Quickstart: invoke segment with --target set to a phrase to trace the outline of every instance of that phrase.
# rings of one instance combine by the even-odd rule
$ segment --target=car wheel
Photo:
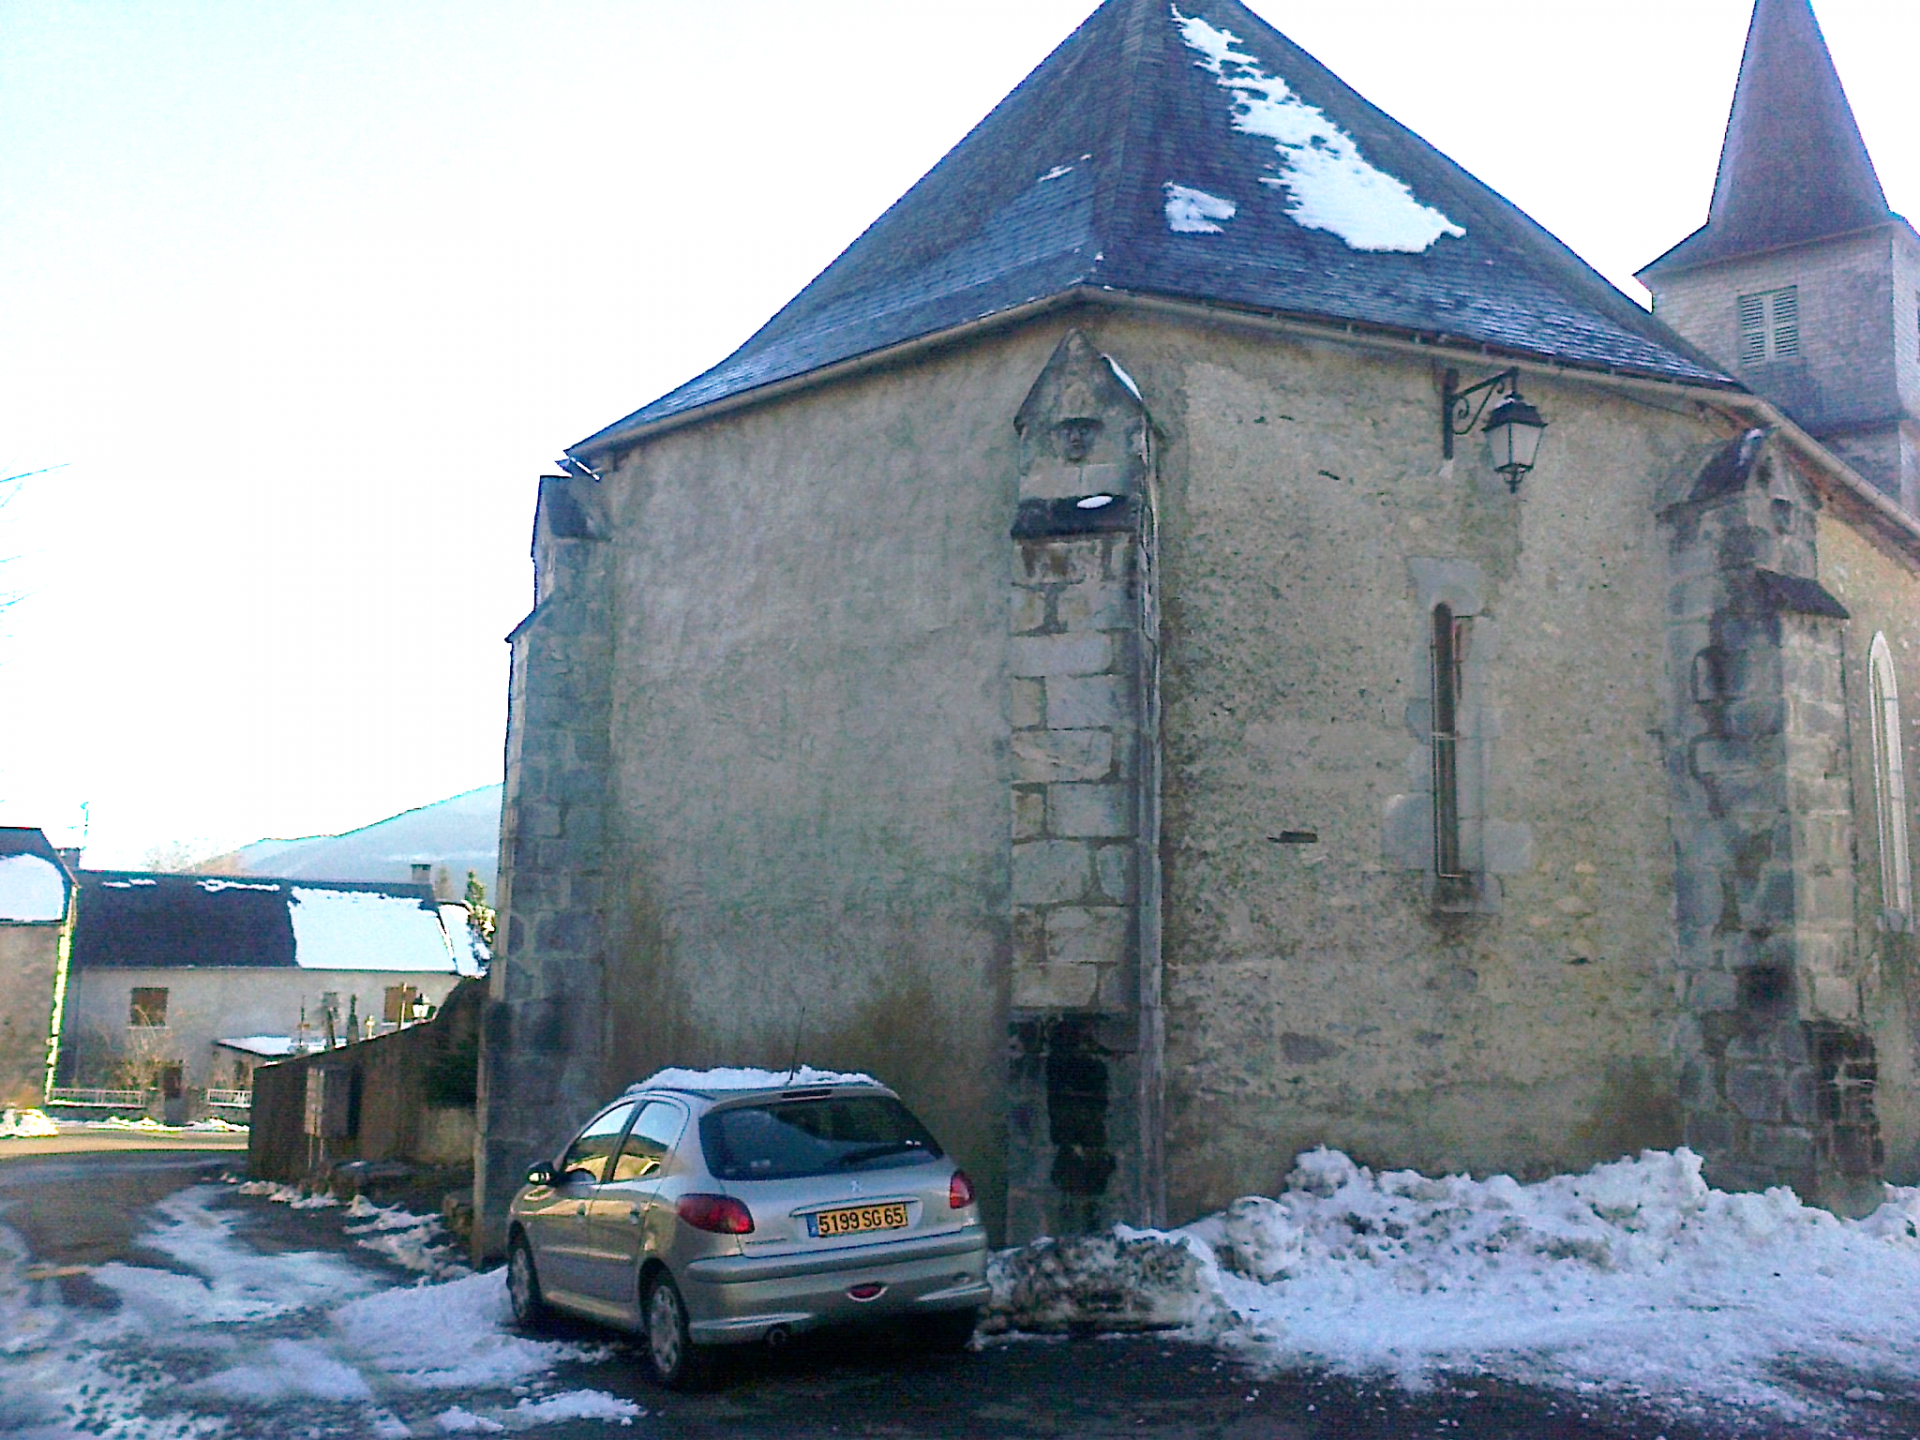
[[[510,1245],[507,1272],[507,1289],[515,1322],[522,1329],[537,1330],[547,1327],[554,1314],[543,1298],[532,1252],[523,1235],[515,1235]]]
[[[915,1328],[916,1337],[929,1349],[942,1352],[955,1352],[965,1349],[972,1340],[978,1322],[978,1310],[969,1309],[964,1311],[944,1312],[921,1317]]]
[[[685,1304],[671,1276],[663,1272],[649,1279],[644,1290],[647,1359],[654,1379],[666,1387],[679,1390],[699,1389],[711,1381],[714,1371],[712,1357],[692,1340]]]

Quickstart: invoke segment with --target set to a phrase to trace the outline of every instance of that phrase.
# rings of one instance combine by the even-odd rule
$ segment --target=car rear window
[[[938,1157],[943,1153],[931,1135],[901,1102],[890,1096],[841,1096],[778,1101],[712,1111],[700,1121],[700,1136],[709,1171],[721,1180],[784,1179],[890,1167]]]

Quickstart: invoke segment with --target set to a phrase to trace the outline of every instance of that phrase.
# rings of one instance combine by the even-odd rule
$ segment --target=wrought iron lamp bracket
[[[1459,372],[1448,368],[1443,379],[1443,458],[1454,459],[1456,438],[1470,434],[1479,423],[1489,404],[1498,394],[1517,394],[1519,370],[1516,365],[1463,389],[1458,388]]]

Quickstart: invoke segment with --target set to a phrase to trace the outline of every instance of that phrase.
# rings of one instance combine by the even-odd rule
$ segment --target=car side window
[[[644,1179],[659,1173],[685,1125],[685,1117],[679,1106],[663,1101],[652,1101],[645,1106],[635,1121],[609,1177],[613,1181]]]
[[[585,1171],[595,1181],[599,1181],[627,1123],[635,1108],[632,1103],[622,1103],[593,1120],[568,1147],[560,1166],[560,1177],[563,1182],[575,1171]]]

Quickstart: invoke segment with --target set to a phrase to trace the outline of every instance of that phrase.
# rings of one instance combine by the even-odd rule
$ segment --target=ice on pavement
[[[1692,1398],[1789,1415],[1814,1414],[1823,1402],[1785,1377],[1791,1367],[1833,1367],[1864,1376],[1920,1377],[1920,1190],[1888,1187],[1885,1205],[1858,1221],[1804,1205],[1787,1189],[1740,1195],[1709,1189],[1693,1152],[1656,1152],[1535,1183],[1368,1169],[1324,1148],[1301,1155],[1278,1198],[1250,1197],[1175,1232],[1117,1230],[1083,1240],[1043,1241],[995,1256],[992,1327],[1049,1330],[1174,1326],[1276,1363],[1316,1362],[1420,1385],[1439,1371],[1498,1373],[1519,1380],[1648,1396],[1682,1407]]]
[[[115,1310],[63,1306],[57,1286],[35,1278],[19,1240],[0,1228],[0,1433],[23,1440],[68,1440],[80,1433],[168,1440],[252,1433],[260,1415],[298,1413],[306,1436],[401,1437],[438,1433],[455,1412],[471,1416],[473,1433],[530,1430],[565,1419],[627,1426],[644,1411],[631,1402],[598,1391],[558,1388],[556,1366],[605,1357],[606,1345],[532,1340],[513,1332],[502,1271],[397,1285],[375,1266],[323,1251],[260,1252],[246,1241],[243,1212],[225,1203],[222,1186],[200,1184],[161,1200],[141,1244],[165,1257],[166,1269],[115,1262],[89,1272],[122,1302]],[[367,1239],[418,1237],[437,1221],[362,1202],[343,1217]]]

